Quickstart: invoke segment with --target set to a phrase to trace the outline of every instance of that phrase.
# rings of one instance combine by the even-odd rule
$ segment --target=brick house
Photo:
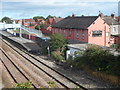
[[[115,18],[120,24],[120,17],[115,17]]]
[[[52,33],[60,33],[64,35],[70,44],[71,43],[86,43],[95,44],[97,45],[110,47],[110,26],[99,16],[82,16],[80,17],[72,15],[74,16],[71,17],[69,16],[64,19],[53,25],[52,26]]]
[[[30,25],[30,24],[35,25],[36,23],[34,19],[22,19],[22,25],[26,26],[27,27],[31,26]]]
[[[45,22],[45,20],[41,19],[37,19],[37,24],[44,24]]]
[[[102,18],[110,27],[111,34],[110,32],[111,36],[110,43],[111,45],[116,44],[120,44],[120,28],[119,17],[116,17],[115,14],[111,14],[111,16],[106,16],[102,15]]]
[[[46,24],[51,25],[55,24],[63,19],[64,18],[59,18],[55,17],[53,18],[48,18],[46,22]]]
[[[47,19],[45,24],[43,28],[41,30],[44,34],[49,35],[53,34],[52,33],[52,29],[51,25],[53,25],[62,20],[64,18],[59,18],[55,17],[53,18],[49,18]]]

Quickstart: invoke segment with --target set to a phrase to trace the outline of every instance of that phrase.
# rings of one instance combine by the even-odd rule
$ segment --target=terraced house
[[[110,32],[111,36],[111,40],[110,38],[111,45],[120,44],[120,26],[119,17],[116,17],[115,14],[111,14],[111,16],[105,16],[103,15],[101,16],[106,23],[108,23],[108,24],[110,27],[111,34]]]
[[[52,26],[52,33],[60,33],[64,35],[70,44],[71,43],[75,43],[75,44],[79,43],[83,43],[96,44],[97,45],[110,47],[110,26],[99,16],[83,16],[77,17],[79,16],[71,15],[73,16],[69,16],[57,23]]]

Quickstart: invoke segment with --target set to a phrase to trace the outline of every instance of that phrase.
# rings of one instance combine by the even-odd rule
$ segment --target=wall
[[[45,29],[41,29],[42,33],[46,35],[51,35],[52,33],[53,32]]]
[[[95,44],[99,45],[104,46],[110,47],[110,29],[109,25],[104,22],[99,16],[98,19],[92,24],[88,27],[88,31],[89,29],[88,34],[89,34],[88,39],[88,43]],[[102,36],[100,37],[93,37],[92,35],[92,31],[99,31],[97,30],[102,30]],[[107,37],[106,32],[109,32],[109,34]]]
[[[65,36],[66,39],[71,43],[77,43],[80,42],[78,43],[83,42],[88,42],[88,30],[72,29],[63,29],[56,28],[52,28],[52,33],[60,33]],[[84,31],[85,35],[84,36],[84,40],[82,37],[82,31]],[[77,38],[76,35],[76,31],[78,31],[78,35],[79,34]],[[71,30],[71,35],[70,33]],[[63,31],[65,30],[65,32]],[[59,30],[60,30],[60,31],[59,32]]]
[[[116,35],[120,34],[120,25],[112,25],[110,26],[111,28],[111,33],[112,35]],[[116,28],[116,31],[113,30],[113,28]]]
[[[74,39],[79,41],[82,42],[88,42],[88,30],[78,30],[78,37],[76,36],[76,32],[77,30],[75,30],[75,34],[74,37],[75,35]],[[84,35],[81,34],[84,32]]]

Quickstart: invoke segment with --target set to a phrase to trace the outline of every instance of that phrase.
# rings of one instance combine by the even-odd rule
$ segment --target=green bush
[[[108,74],[112,74],[120,76],[120,68],[119,70],[120,66],[120,56],[117,56],[117,57],[113,55],[109,52],[105,50],[101,49],[103,48],[97,47],[91,47],[89,48],[84,52],[82,56],[76,57],[73,63],[73,66],[78,69],[84,68],[86,66],[90,67],[92,70],[97,71],[104,72]]]
[[[48,53],[47,47],[42,47],[41,52],[42,55],[47,55]]]
[[[71,67],[69,66],[73,65],[73,63],[72,56],[69,55],[68,59],[65,65],[67,67]]]
[[[15,86],[15,88],[33,88],[31,81],[29,81],[25,83],[17,83]]]
[[[49,88],[53,88],[57,87],[56,83],[53,81],[49,81],[48,84],[49,84]]]
[[[91,67],[93,67],[91,68],[97,71],[105,71],[109,68],[108,67],[109,60],[113,60],[114,58],[114,56],[110,53],[107,51],[97,47],[93,47],[95,48],[88,48],[83,55],[84,59],[85,59],[84,63],[90,66]]]
[[[52,35],[51,35],[50,39],[51,37],[50,42],[50,47],[51,45],[50,49],[53,51],[59,50],[61,52],[64,50],[67,43],[67,41],[63,35],[58,33]]]
[[[114,59],[115,60],[110,61],[109,65],[109,69],[107,73],[109,73],[115,75],[120,76],[120,55],[118,56]]]
[[[52,52],[51,55],[55,60],[60,61],[64,59],[64,57],[60,55],[55,52]]]

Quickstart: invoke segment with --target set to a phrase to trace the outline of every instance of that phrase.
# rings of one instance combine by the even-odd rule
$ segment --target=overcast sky
[[[116,13],[114,14],[118,15],[118,1],[120,0],[29,0],[2,0],[2,2],[0,4],[0,11],[1,13],[0,18],[7,16],[14,19],[28,18],[32,18],[34,16],[42,16],[47,17],[49,15],[65,17],[73,14],[73,13],[78,16],[85,15],[90,15],[88,16],[94,15],[92,16],[97,16],[99,12],[100,11],[106,15],[110,15],[112,13]]]

